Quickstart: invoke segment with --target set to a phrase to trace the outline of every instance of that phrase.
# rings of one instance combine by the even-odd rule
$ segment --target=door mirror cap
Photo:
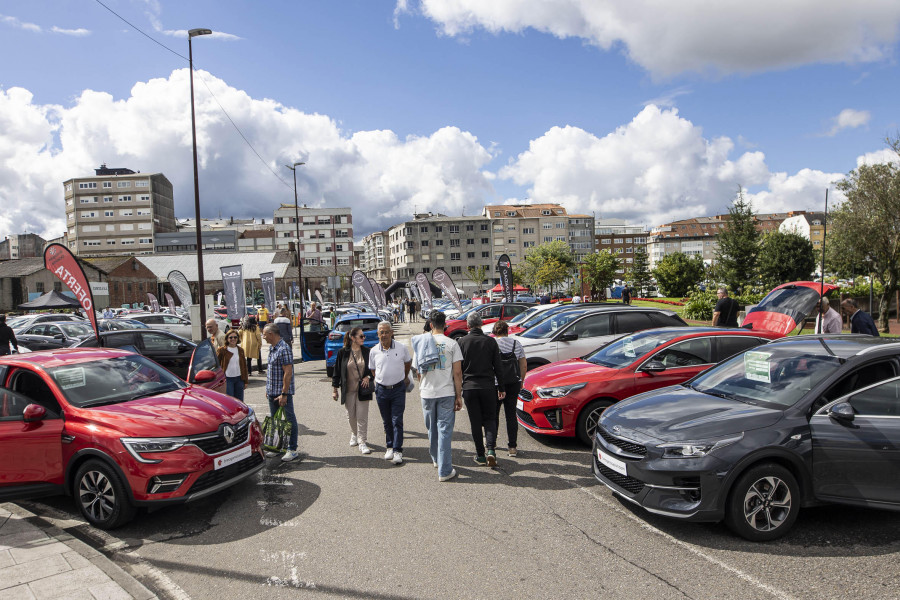
[[[639,370],[643,372],[653,373],[662,372],[666,370],[666,366],[660,361],[656,360],[650,360],[643,365]]]
[[[58,333],[53,336],[53,339],[57,339],[60,340],[64,339],[65,336],[63,334],[59,333]]]
[[[831,407],[831,408],[828,412],[828,416],[837,420],[844,421],[853,421],[855,417],[855,413],[854,410],[850,404],[846,402],[840,402]]]
[[[39,421],[45,418],[46,414],[46,409],[40,405],[34,403],[26,405],[23,415],[24,422],[32,422]]]
[[[204,369],[196,373],[193,383],[206,383],[212,381],[216,378],[216,373],[211,370]]]
[[[193,350],[194,349],[190,346],[186,344],[180,344],[178,347],[178,352],[185,352],[189,350]]]
[[[562,342],[574,341],[578,339],[578,335],[573,333],[565,333],[567,334],[562,334],[557,340],[557,341]]]

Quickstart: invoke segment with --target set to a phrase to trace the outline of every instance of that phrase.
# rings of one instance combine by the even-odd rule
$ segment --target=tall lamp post
[[[294,162],[293,165],[284,165],[293,172],[293,178],[295,201],[295,216],[296,238],[296,245],[295,249],[296,253],[298,268],[297,288],[300,299],[301,313],[303,308],[302,297],[302,289],[301,285],[302,279],[302,265],[300,257],[300,252],[299,248],[300,244],[299,215],[299,207],[296,177],[296,168],[305,164],[305,162]]]
[[[191,41],[194,36],[208,35],[213,32],[208,29],[198,28],[189,31],[189,59],[190,81],[193,160],[195,217],[198,275],[198,287],[200,315],[201,338],[206,319],[205,294],[205,287],[202,248],[199,187],[196,130],[194,100],[193,70],[192,61],[192,45]]]

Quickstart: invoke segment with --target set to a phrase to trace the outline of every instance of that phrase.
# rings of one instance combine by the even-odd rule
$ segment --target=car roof
[[[880,350],[887,354],[894,353],[900,353],[900,346],[897,339],[876,337],[862,334],[821,334],[817,335],[808,335],[784,337],[773,341],[769,344],[781,347],[788,346],[792,350],[800,354],[828,355],[833,354],[841,358],[849,358],[863,354],[876,353]]]
[[[363,312],[359,313],[350,313],[339,315],[335,323],[338,323],[345,320],[352,320],[356,319],[365,318],[376,319],[381,320],[380,316],[376,314],[369,312]]]
[[[74,364],[121,356],[131,355],[131,352],[114,348],[64,348],[60,349],[31,352],[24,355],[19,354],[0,357],[0,364],[9,365],[20,365],[25,363],[37,366],[43,369],[51,368],[70,364]]]

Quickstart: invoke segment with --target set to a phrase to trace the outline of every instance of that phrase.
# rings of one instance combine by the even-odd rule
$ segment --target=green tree
[[[522,282],[529,284],[532,288],[545,285],[540,282],[540,275],[544,266],[548,261],[552,261],[562,266],[567,274],[556,283],[560,283],[565,280],[574,265],[574,260],[569,245],[564,241],[555,241],[541,244],[530,249],[518,266],[518,270]]]
[[[834,246],[828,253],[834,257],[836,251],[843,253],[841,257],[845,264],[857,265],[862,272],[871,272],[877,282],[882,283],[882,292],[880,296],[878,325],[881,332],[888,333],[889,304],[900,284],[900,138],[888,138],[887,143],[897,154],[897,159],[886,164],[862,165],[848,174],[836,187],[845,194],[846,200],[830,214],[829,242]]]
[[[536,283],[540,286],[552,290],[554,286],[563,282],[568,277],[568,268],[556,259],[551,257],[543,261],[536,274]]]
[[[592,253],[585,256],[581,266],[584,280],[590,287],[592,296],[596,298],[610,286],[615,278],[616,272],[620,266],[620,261],[616,255],[608,250],[604,250],[598,253]]]
[[[664,257],[653,271],[655,277],[664,296],[669,297],[684,297],[695,284],[703,278],[705,270],[703,260],[698,256],[691,257],[679,252],[675,252]]]
[[[643,297],[645,289],[649,287],[651,279],[651,273],[649,267],[649,258],[643,246],[636,246],[634,252],[633,263],[627,274],[627,278],[631,284],[635,289],[634,294],[638,297]]]
[[[756,228],[754,215],[751,203],[744,198],[743,191],[740,187],[737,196],[729,210],[729,219],[723,231],[718,235],[718,248],[716,258],[720,275],[729,288],[740,292],[756,281],[760,234]]]
[[[467,277],[475,284],[477,289],[481,290],[489,267],[483,265],[478,267],[470,266],[467,270]]]
[[[801,235],[795,233],[775,231],[764,236],[761,243],[758,258],[759,277],[768,289],[787,282],[808,279],[815,268],[815,257],[812,243]]]

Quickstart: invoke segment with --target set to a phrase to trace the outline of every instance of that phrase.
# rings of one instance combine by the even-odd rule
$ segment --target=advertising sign
[[[427,276],[421,272],[415,275],[417,287],[423,306],[428,313],[433,309],[432,301],[432,295]]]
[[[94,306],[93,298],[89,283],[82,268],[69,250],[64,245],[52,243],[48,245],[44,252],[44,266],[54,274],[65,285],[71,290],[88,317],[93,328],[99,345],[101,345]]]
[[[157,313],[160,312],[160,306],[158,300],[154,294],[148,292],[147,295],[148,299],[148,303],[151,308],[151,312]]]
[[[228,318],[232,320],[240,320],[245,314],[246,308],[246,304],[244,284],[242,274],[242,265],[234,265],[236,266],[221,267],[221,272]]]
[[[275,277],[274,272],[269,272],[265,273],[261,273],[260,276],[261,284],[264,296],[265,303],[269,310],[274,310],[276,302],[275,281]]]
[[[376,299],[378,303],[378,308],[380,309],[384,308],[387,304],[386,295],[383,287],[377,283],[374,279],[369,278],[369,281],[375,294]]]
[[[502,254],[498,261],[498,265],[502,289],[506,302],[513,302],[513,291],[512,270],[510,258],[507,254]]]
[[[320,305],[324,303],[323,298],[320,291],[319,289],[315,290],[315,295]]]
[[[173,270],[167,274],[167,280],[172,287],[180,301],[183,307],[188,307],[193,304],[189,285],[187,279],[181,271]]]
[[[173,298],[170,293],[165,293],[165,298],[171,314],[176,314],[176,306]]]
[[[351,276],[351,281],[355,289],[364,297],[366,302],[372,307],[373,311],[377,311],[378,307],[377,301],[375,297],[375,292],[370,281],[363,272],[359,270],[355,270]]]
[[[452,301],[457,310],[462,314],[463,310],[456,287],[449,274],[441,268],[436,268],[432,273],[432,279],[441,289],[444,295]]]

